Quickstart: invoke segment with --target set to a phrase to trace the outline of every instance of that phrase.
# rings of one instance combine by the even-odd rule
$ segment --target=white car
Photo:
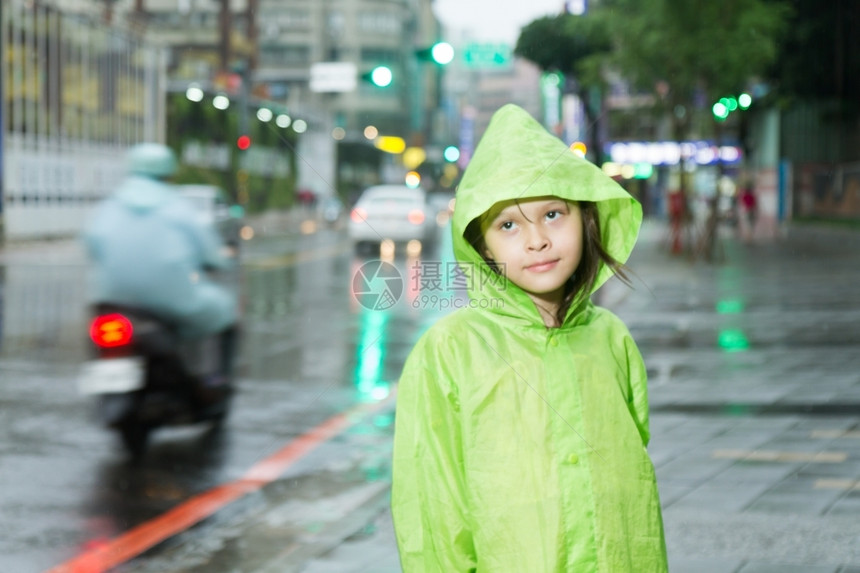
[[[191,202],[198,212],[202,223],[214,226],[226,244],[232,247],[238,247],[240,242],[240,233],[242,225],[241,207],[230,204],[224,191],[216,186],[201,184],[187,184],[178,186],[178,193]]]
[[[428,210],[428,216],[440,227],[445,227],[452,217],[455,201],[455,194],[452,192],[433,192],[428,194],[427,202],[429,207]]]
[[[359,198],[351,212],[348,233],[355,245],[359,249],[366,245],[379,244],[388,238],[396,243],[407,243],[412,240],[427,242],[432,236],[432,231],[435,221],[430,221],[426,199],[426,192],[420,188],[413,188],[403,185],[378,185],[366,189]]]

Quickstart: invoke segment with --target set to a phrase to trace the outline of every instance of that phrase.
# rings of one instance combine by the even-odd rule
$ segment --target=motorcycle
[[[140,456],[146,449],[151,432],[160,427],[210,422],[216,427],[220,426],[227,416],[233,392],[233,384],[230,376],[223,371],[223,353],[232,351],[233,344],[225,344],[222,334],[191,341],[180,340],[172,326],[144,310],[109,304],[94,305],[90,331],[92,359],[83,364],[79,377],[79,392],[96,398],[96,416],[103,426],[118,431],[126,450],[133,456]]]

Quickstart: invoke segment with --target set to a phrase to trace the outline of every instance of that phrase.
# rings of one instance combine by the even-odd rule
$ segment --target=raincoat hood
[[[471,221],[488,211],[496,202],[553,195],[571,201],[589,201],[597,204],[603,247],[613,258],[622,263],[626,262],[635,244],[642,218],[641,205],[619,185],[589,161],[577,155],[559,139],[552,135],[527,112],[516,105],[507,104],[495,113],[472,158],[457,190],[452,228],[454,254],[460,264],[475,269],[475,275],[483,278],[469,283],[469,294],[472,299],[504,300],[505,305],[488,305],[505,314],[511,314],[542,323],[534,304],[525,292],[502,277],[492,280],[490,267],[463,236]],[[612,270],[603,264],[594,283],[594,291],[612,276]]]
[[[121,204],[133,212],[144,213],[150,212],[167,204],[176,198],[175,192],[165,183],[145,176],[131,175],[124,180],[114,195],[115,199]]]

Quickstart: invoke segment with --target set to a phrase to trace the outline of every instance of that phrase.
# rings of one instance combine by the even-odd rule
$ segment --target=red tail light
[[[410,223],[417,225],[423,223],[425,219],[425,215],[423,211],[419,209],[414,209],[409,212],[407,218]]]
[[[360,223],[365,222],[367,218],[367,211],[363,208],[354,208],[351,213],[351,218],[353,222]]]
[[[93,342],[98,346],[104,348],[119,347],[127,344],[132,340],[133,328],[131,321],[121,314],[115,313],[97,316],[93,321],[90,328],[90,336]]]

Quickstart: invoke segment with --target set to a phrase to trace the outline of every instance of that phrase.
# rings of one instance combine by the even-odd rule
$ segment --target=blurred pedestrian
[[[684,228],[689,222],[690,217],[685,194],[680,190],[674,190],[669,192],[668,197],[668,211],[670,227],[670,249],[672,254],[680,254],[683,248],[682,243],[682,237]]]
[[[755,227],[758,216],[758,208],[756,194],[751,184],[747,181],[741,188],[739,195],[739,200],[738,204],[741,211],[740,222],[740,229],[742,238],[748,242],[752,240],[754,236]]]
[[[83,234],[85,245],[94,265],[94,282],[90,298],[93,303],[112,303],[146,310],[174,325],[182,338],[191,339],[223,332],[226,368],[235,343],[235,327],[237,320],[237,298],[235,293],[206,278],[206,271],[229,268],[234,263],[222,254],[222,243],[215,229],[202,223],[193,206],[166,180],[176,172],[177,162],[171,149],[161,144],[147,143],[132,147],[127,156],[128,173],[116,191],[100,204]]]
[[[646,369],[627,327],[612,313],[591,303],[591,293],[615,274],[624,278],[623,265],[635,243],[642,217],[641,206],[601,170],[577,156],[522,109],[509,104],[496,112],[458,188],[453,226],[454,253],[469,280],[470,305],[433,325],[412,350],[399,381],[393,459],[392,512],[403,572],[433,571],[462,572],[478,570],[495,572],[608,571],[615,573],[664,573],[667,569],[665,542],[654,468],[646,450],[649,439]]]
[[[317,199],[316,194],[311,190],[306,188],[302,188],[297,191],[297,197],[299,204],[303,207],[305,211],[309,211],[316,205]]]

